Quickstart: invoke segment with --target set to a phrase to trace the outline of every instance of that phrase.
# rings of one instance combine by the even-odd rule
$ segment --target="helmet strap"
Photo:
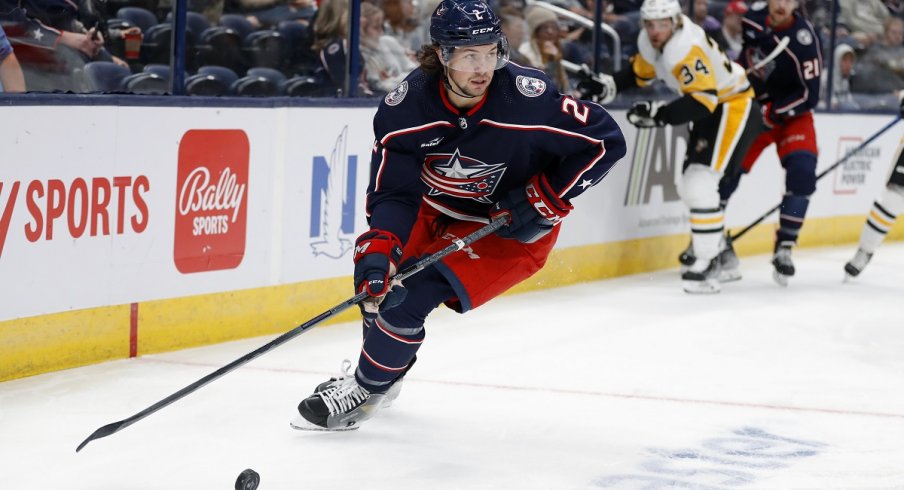
[[[460,92],[453,88],[451,79],[449,78],[448,73],[449,68],[443,62],[443,83],[446,88],[460,97],[469,99],[476,98],[476,96],[467,95]]]

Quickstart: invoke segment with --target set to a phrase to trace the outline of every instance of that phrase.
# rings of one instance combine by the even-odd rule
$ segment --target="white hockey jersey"
[[[664,46],[661,52],[653,47],[645,30],[641,30],[638,39],[639,52],[633,59],[632,67],[638,86],[647,86],[656,79],[663,80],[667,86],[680,95],[689,95],[712,111],[721,103],[742,95],[749,96],[750,85],[743,68],[729,59],[713,40],[697,25],[686,16],[681,15],[683,27],[678,28]]]

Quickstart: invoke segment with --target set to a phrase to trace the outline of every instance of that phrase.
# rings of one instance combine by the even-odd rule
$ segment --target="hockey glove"
[[[665,103],[662,101],[636,101],[627,114],[627,120],[638,128],[652,128],[665,126],[665,122],[659,116],[659,111]]]
[[[773,107],[772,102],[767,102],[762,105],[762,119],[764,126],[768,129],[773,129],[777,125],[779,125],[782,121],[781,117],[775,114]]]
[[[360,303],[363,316],[370,318],[375,317],[379,311],[393,308],[402,302],[407,294],[407,290],[398,282],[391,282],[391,278],[395,273],[402,256],[402,246],[400,240],[393,234],[387,231],[373,229],[364,233],[357,238],[355,245],[354,264],[354,280],[356,293],[366,292],[369,297]]]
[[[582,79],[577,83],[577,88],[580,94],[580,99],[590,99],[600,104],[607,104],[613,101],[617,93],[616,83],[613,77],[607,74],[601,73],[594,74],[585,63],[581,68],[579,75]]]
[[[515,239],[523,243],[533,243],[549,233],[574,207],[562,199],[554,192],[543,174],[538,174],[531,179],[525,187],[512,190],[508,195],[494,205],[490,213],[492,218],[505,214],[510,214],[510,222],[496,232],[501,238]]]

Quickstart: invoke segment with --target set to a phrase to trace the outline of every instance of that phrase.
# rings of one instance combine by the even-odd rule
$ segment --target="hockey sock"
[[[405,300],[398,306],[380,313],[366,332],[356,372],[356,378],[359,384],[372,393],[384,393],[396,379],[405,373],[416,354],[425,337],[424,323],[429,313],[442,303],[455,297],[455,292],[437,267],[430,267],[405,281],[405,286],[408,290]]]
[[[373,393],[381,393],[386,391],[393,381],[404,373],[421,345],[425,336],[425,329],[421,326],[407,328],[395,326],[386,321],[382,316],[378,316],[367,334],[360,355],[356,376],[358,383]]]
[[[799,233],[804,221],[809,202],[809,197],[791,194],[789,193],[783,197],[780,209],[779,224],[779,228],[776,239],[776,244],[787,242],[796,244]]]
[[[868,215],[866,223],[861,234],[859,248],[868,253],[874,253],[894,224],[897,215],[904,211],[904,188],[890,184],[877,201],[875,201]]]
[[[720,244],[724,230],[724,215],[721,207],[707,209],[695,208],[690,209],[690,218],[693,248],[697,259],[696,264],[705,269],[708,265],[711,259],[715,257],[719,252]]]

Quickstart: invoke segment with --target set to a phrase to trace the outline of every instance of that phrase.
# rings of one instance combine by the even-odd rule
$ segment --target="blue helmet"
[[[501,30],[502,21],[483,0],[442,0],[431,17],[430,34],[432,42],[440,47],[443,64],[459,71],[479,70],[478,65],[471,65],[468,59],[453,63],[453,54],[457,47],[497,44],[494,69],[499,69],[506,65],[509,59],[508,44]]]
[[[431,18],[430,29],[430,34],[432,42],[439,46],[462,46],[492,44],[498,42],[502,39],[501,20],[483,0],[442,0],[435,10]]]

